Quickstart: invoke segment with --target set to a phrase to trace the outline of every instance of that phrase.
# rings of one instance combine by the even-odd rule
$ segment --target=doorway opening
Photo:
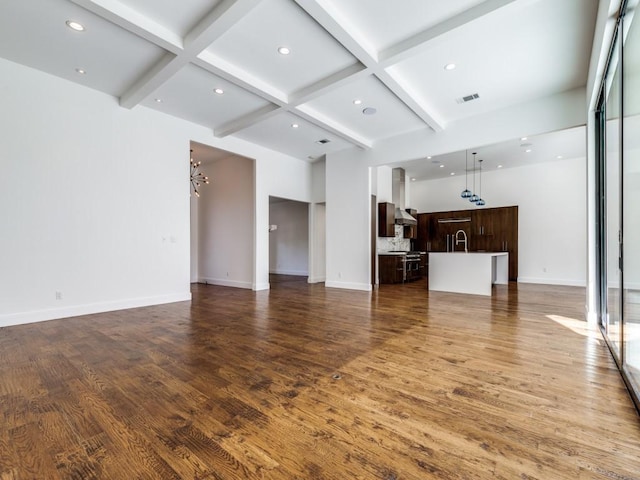
[[[270,284],[277,284],[281,285],[292,282],[307,282],[309,277],[309,203],[301,202],[277,197],[269,196],[269,272]]]

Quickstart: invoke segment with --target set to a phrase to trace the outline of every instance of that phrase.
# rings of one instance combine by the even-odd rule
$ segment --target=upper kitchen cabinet
[[[509,253],[509,279],[514,281],[517,280],[518,270],[518,206],[506,207],[490,208],[471,211],[472,221],[472,235],[471,242],[474,251],[499,252],[505,251]]]
[[[466,245],[469,252],[500,252],[505,251],[509,253],[509,279],[517,282],[518,270],[518,206],[505,207],[417,214],[418,226],[417,239],[415,244],[418,250],[437,252],[458,251],[464,251],[466,236]]]
[[[416,250],[421,251],[431,251],[429,239],[430,239],[428,230],[428,226],[429,222],[430,214],[426,213],[417,214],[417,234],[415,244]]]
[[[382,202],[378,204],[378,237],[395,237],[395,204],[388,202]]]

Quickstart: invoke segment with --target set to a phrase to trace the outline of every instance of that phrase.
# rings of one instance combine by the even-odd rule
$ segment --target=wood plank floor
[[[584,288],[530,285],[498,286],[493,298],[428,292],[423,282],[384,287],[373,293],[328,289],[291,278],[280,278],[269,293],[194,284],[193,301],[0,329],[0,479],[384,479],[640,479],[640,421],[599,332],[589,332],[583,319]]]

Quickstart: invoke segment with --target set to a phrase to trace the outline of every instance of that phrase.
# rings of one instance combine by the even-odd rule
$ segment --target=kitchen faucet
[[[461,229],[456,232],[455,237],[455,243],[456,247],[459,243],[464,243],[465,253],[468,253],[467,242],[467,236],[464,230]],[[458,238],[460,233],[462,233],[462,239]]]

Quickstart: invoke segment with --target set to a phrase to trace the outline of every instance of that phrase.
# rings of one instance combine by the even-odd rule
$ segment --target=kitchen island
[[[429,290],[491,296],[493,284],[508,284],[508,271],[509,265],[508,252],[429,252],[429,271],[428,280]]]

